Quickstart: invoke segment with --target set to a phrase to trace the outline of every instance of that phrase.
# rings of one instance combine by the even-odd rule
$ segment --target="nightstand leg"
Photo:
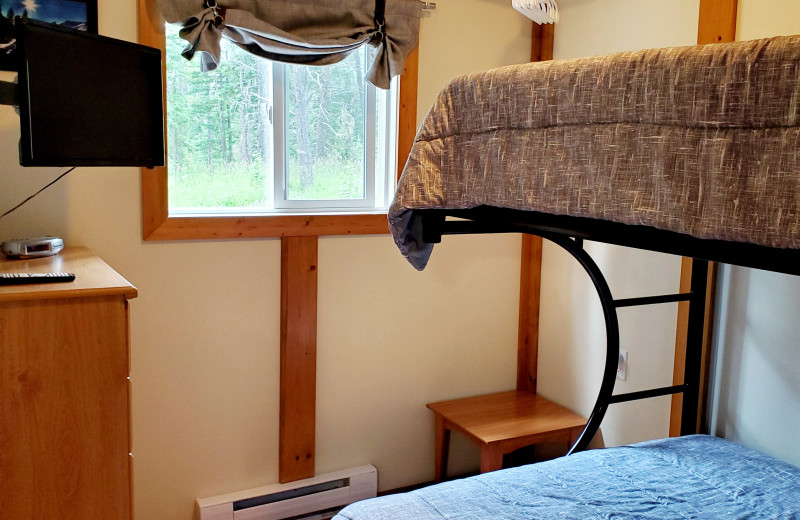
[[[485,445],[481,447],[481,458],[480,469],[481,473],[484,473],[497,470],[502,469],[503,459],[503,451],[496,445]]]
[[[450,436],[451,431],[445,427],[444,419],[440,415],[436,414],[435,419],[435,474],[434,478],[435,482],[442,482],[446,476],[449,450]]]
[[[579,437],[583,430],[582,426],[581,428],[577,428],[572,430],[570,437],[568,441],[567,452],[576,443]]]

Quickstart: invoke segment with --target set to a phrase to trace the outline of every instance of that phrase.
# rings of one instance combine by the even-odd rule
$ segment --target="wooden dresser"
[[[111,520],[132,518],[128,299],[136,297],[138,290],[86,248],[67,248],[56,256],[32,260],[7,260],[0,257],[0,272],[71,272],[76,274],[75,282],[0,287],[0,517],[11,519],[49,519]]]

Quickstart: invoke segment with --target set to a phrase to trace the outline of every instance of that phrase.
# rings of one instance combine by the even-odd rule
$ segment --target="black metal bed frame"
[[[537,235],[560,246],[573,256],[589,275],[600,299],[606,326],[607,350],[600,390],[586,426],[568,454],[584,450],[597,432],[607,409],[610,404],[678,393],[683,393],[681,435],[696,433],[701,365],[708,262],[714,261],[796,275],[800,275],[800,250],[779,249],[751,244],[703,239],[645,226],[629,225],[584,218],[481,206],[476,208],[463,210],[430,209],[413,211],[411,228],[414,232],[410,239],[420,243],[439,243],[442,235],[494,233],[525,233]],[[689,301],[689,311],[683,384],[613,395],[619,351],[619,331],[617,308],[681,301]],[[685,293],[622,299],[614,299],[601,271],[583,247],[584,239],[693,258],[690,292]],[[448,216],[462,220],[447,220]]]

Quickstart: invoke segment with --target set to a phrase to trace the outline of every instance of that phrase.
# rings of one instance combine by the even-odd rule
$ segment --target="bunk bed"
[[[744,42],[619,53],[606,56],[512,66],[456,78],[439,96],[419,131],[389,212],[390,228],[398,248],[415,268],[423,269],[442,235],[519,232],[539,235],[568,251],[587,271],[601,300],[606,326],[607,352],[600,392],[585,428],[567,457],[354,504],[336,518],[351,520],[390,518],[587,518],[619,515],[640,518],[800,518],[800,470],[722,439],[696,435],[698,388],[708,261],[714,261],[800,275],[800,35]],[[624,394],[613,394],[619,338],[616,310],[622,307],[688,300],[690,307],[684,384]],[[583,239],[693,257],[691,291],[683,294],[614,299],[600,270],[583,248]],[[681,437],[616,448],[585,451],[610,404],[674,393],[683,393]]]

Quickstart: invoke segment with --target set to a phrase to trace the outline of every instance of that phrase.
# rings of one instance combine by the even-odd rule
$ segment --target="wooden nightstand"
[[[586,419],[575,413],[534,393],[521,391],[509,391],[499,393],[426,404],[435,413],[435,480],[440,483],[446,475],[450,435],[451,430],[457,430],[479,445],[481,456],[480,469],[482,473],[502,469],[503,455],[525,446],[548,442],[574,442],[586,424]]]

